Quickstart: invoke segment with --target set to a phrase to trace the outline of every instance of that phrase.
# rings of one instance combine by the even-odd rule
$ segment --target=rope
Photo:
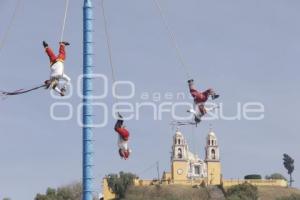
[[[142,175],[149,171],[150,170],[157,166],[157,160],[156,162],[150,165],[146,168],[138,173],[138,174],[142,174]]]
[[[167,20],[160,5],[157,0],[152,0],[154,1],[156,6],[158,9],[163,22],[169,34],[171,42],[172,42],[175,48],[177,56],[180,62],[182,67],[185,72],[188,79],[192,78],[191,77],[189,73],[188,66],[185,64],[184,59],[179,47],[178,43],[177,43],[175,35],[172,31],[167,22]]]
[[[18,95],[30,92],[41,88],[46,86],[46,84],[42,84],[42,85],[37,86],[30,89],[24,90],[26,89],[20,89],[12,92],[0,91],[0,95],[3,96],[9,96]]]
[[[13,13],[13,14],[9,22],[8,27],[6,30],[2,39],[0,42],[0,53],[5,44],[7,40],[11,29],[14,21],[15,21],[17,14],[17,12],[21,4],[21,0],[18,0],[14,10]]]
[[[196,127],[194,126],[191,127],[192,131],[191,130],[192,134],[192,143],[193,153],[197,153],[201,151],[197,151],[197,140],[195,131]]]
[[[112,51],[111,42],[108,30],[108,21],[105,13],[104,0],[101,0],[101,5],[103,18],[104,24],[105,33],[107,46],[108,49],[109,61],[110,66],[111,70],[112,80],[114,84],[116,81],[115,71],[113,61],[112,55]],[[118,100],[119,99],[115,98],[115,101],[118,102]]]
[[[197,127],[197,123],[196,122],[184,121],[173,121],[169,124],[176,127],[183,126],[196,125]]]
[[[60,41],[62,42],[63,41],[65,29],[67,16],[69,4],[69,0],[66,0],[65,9],[63,22],[62,26],[61,37]]]

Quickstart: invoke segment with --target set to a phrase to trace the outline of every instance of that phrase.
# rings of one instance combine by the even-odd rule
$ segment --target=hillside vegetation
[[[175,185],[155,185],[151,186],[133,186],[128,189],[125,196],[126,196],[124,200],[210,200],[208,199],[215,200],[225,199],[223,198],[214,198],[212,192],[216,192],[211,188],[193,188],[189,186]],[[282,197],[288,197],[293,194],[300,195],[300,190],[294,188],[272,187],[258,187],[258,200],[277,200],[286,199]],[[287,200],[300,200],[297,195],[297,198],[291,198]],[[251,198],[248,199],[251,200]]]
[[[209,200],[209,195],[206,189],[204,188],[193,188],[189,186],[175,185],[154,185],[152,186],[138,186],[130,187],[126,193],[126,195],[125,200]]]
[[[258,187],[259,196],[261,200],[275,200],[279,198],[286,197],[291,196],[289,195],[295,194],[300,195],[300,190],[298,189],[292,188],[274,187]],[[300,200],[299,196],[297,199],[298,200]]]

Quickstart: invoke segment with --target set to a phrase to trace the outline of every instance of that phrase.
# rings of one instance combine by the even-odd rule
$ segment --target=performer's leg
[[[116,130],[119,135],[120,135],[122,139],[127,140],[128,140],[130,134],[129,133],[125,128],[117,128]]]
[[[59,55],[57,56],[57,60],[59,60],[63,62],[64,60],[65,62],[66,55],[65,48],[65,44],[61,43],[60,44],[59,51]]]
[[[203,93],[199,92],[196,88],[194,84],[192,79],[188,81],[190,93],[191,95],[194,99],[196,103],[201,103],[206,101],[207,99],[208,98],[204,96]]]
[[[46,47],[45,50],[49,58],[51,64],[52,64],[56,61],[56,57],[53,51],[50,47]]]
[[[189,80],[188,82],[189,86],[189,89],[191,94],[195,99],[195,97],[198,92],[193,82],[193,80]]]

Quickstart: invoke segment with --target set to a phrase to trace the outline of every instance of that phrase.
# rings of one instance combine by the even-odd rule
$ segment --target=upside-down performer
[[[194,99],[194,102],[197,107],[195,110],[200,113],[196,115],[203,116],[207,113],[207,109],[205,107],[205,103],[211,95],[212,100],[213,100],[219,97],[219,95],[215,93],[213,89],[210,88],[203,92],[198,91],[195,86],[194,84],[194,80],[192,80],[194,79],[188,80],[188,83],[190,91],[191,94]]]
[[[116,123],[114,128],[116,132],[117,132],[119,137],[118,138],[119,155],[124,159],[126,160],[128,159],[131,152],[131,151],[128,147],[128,142],[130,134],[129,132],[123,124],[124,121],[122,116],[121,116],[119,112],[118,115],[119,118]]]
[[[50,87],[60,94],[62,96],[64,96],[66,91],[66,86],[68,85],[71,80],[64,72],[64,62],[66,58],[66,54],[65,47],[71,45],[67,42],[60,42],[59,45],[60,45],[59,50],[59,54],[56,56],[53,51],[45,41],[43,41],[43,45],[48,56],[50,61],[50,79],[45,81],[46,86],[47,90]],[[59,89],[59,83],[62,79],[64,82],[63,86]]]

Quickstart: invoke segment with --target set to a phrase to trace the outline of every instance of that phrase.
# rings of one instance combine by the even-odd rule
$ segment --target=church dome
[[[217,138],[215,132],[214,132],[211,130],[210,130],[207,136],[207,140],[216,140]]]
[[[208,135],[208,136],[215,137],[216,137],[215,133],[212,131],[210,131]]]
[[[182,133],[180,131],[176,131],[175,135],[178,136],[182,136]]]

